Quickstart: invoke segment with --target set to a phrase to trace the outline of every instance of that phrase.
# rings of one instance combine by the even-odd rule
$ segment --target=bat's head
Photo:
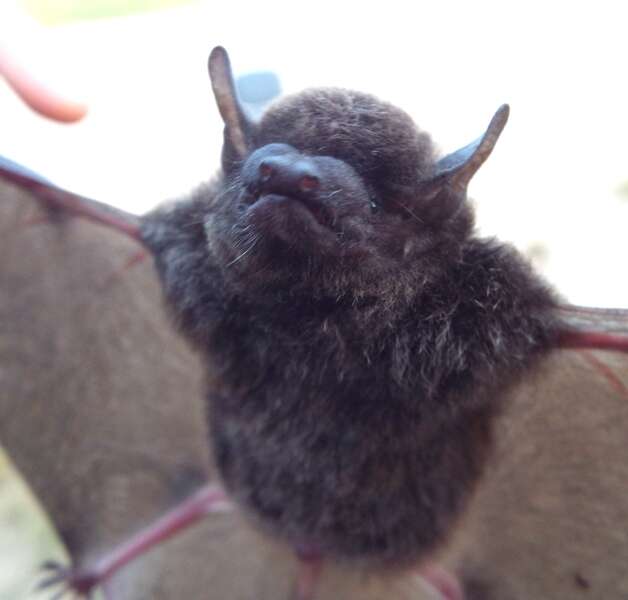
[[[225,124],[223,153],[224,191],[206,225],[209,241],[233,274],[267,286],[277,281],[307,286],[313,293],[369,295],[396,281],[416,289],[417,281],[425,282],[442,273],[447,263],[458,259],[462,245],[471,232],[474,218],[466,200],[466,185],[492,149],[506,121],[508,109],[502,106],[480,140],[438,161],[429,136],[418,129],[406,112],[366,94],[338,89],[314,89],[282,100],[270,108],[257,123],[250,121],[238,101],[227,54],[220,46],[211,51],[209,69],[216,100]]]

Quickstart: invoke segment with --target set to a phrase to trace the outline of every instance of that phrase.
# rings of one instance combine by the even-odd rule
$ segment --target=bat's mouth
[[[303,198],[272,193],[264,193],[266,194],[252,195],[247,198],[248,210],[258,213],[262,213],[280,211],[288,211],[293,212],[309,220],[326,229],[331,229],[333,223],[333,219],[328,208],[319,201],[314,198]]]

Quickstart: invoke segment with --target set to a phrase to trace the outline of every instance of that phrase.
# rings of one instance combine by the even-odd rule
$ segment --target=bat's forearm
[[[212,484],[207,484],[195,493],[150,525],[143,529],[123,543],[106,554],[93,565],[76,569],[58,569],[58,572],[42,583],[43,587],[64,583],[76,593],[87,594],[97,586],[106,582],[111,576],[133,560],[165,541],[196,523],[210,513],[226,511],[231,510],[231,504],[222,489]]]
[[[557,332],[556,345],[561,348],[586,349],[593,349],[624,352],[628,352],[628,329],[627,324],[628,311],[619,309],[587,309],[586,307],[564,306],[559,309],[558,314],[561,324]]]
[[[0,165],[0,177],[20,187],[28,190],[48,207],[54,210],[60,210],[67,214],[80,217],[114,229],[130,237],[139,242],[143,243],[140,231],[140,219],[135,215],[111,206],[73,193],[58,187],[52,184],[43,178],[13,163],[2,161]]]

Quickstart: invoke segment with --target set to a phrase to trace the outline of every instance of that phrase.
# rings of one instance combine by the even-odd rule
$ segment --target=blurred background
[[[2,0],[0,7],[0,41],[42,79],[89,106],[87,118],[73,125],[56,124],[31,112],[0,80],[0,154],[30,167],[68,189],[141,213],[162,200],[179,196],[213,174],[218,166],[222,125],[211,94],[206,65],[209,49],[220,43],[228,49],[237,75],[271,71],[278,76],[284,94],[319,85],[343,86],[371,92],[404,108],[430,134],[445,153],[471,142],[484,130],[496,108],[503,102],[511,103],[511,120],[494,153],[470,187],[482,233],[511,241],[529,256],[569,301],[579,304],[628,307],[625,261],[628,254],[628,106],[626,10],[622,2],[525,3],[444,1],[427,3],[387,2],[209,2],[187,0]],[[59,551],[20,483],[6,473],[4,460],[0,464],[0,599],[27,598],[39,560]]]

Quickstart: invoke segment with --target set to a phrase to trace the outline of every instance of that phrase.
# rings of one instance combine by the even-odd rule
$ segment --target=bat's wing
[[[497,425],[494,458],[449,553],[450,566],[464,577],[469,599],[500,600],[513,598],[539,598],[555,600],[585,596],[620,600],[628,597],[628,414],[628,356],[608,340],[624,341],[628,333],[628,311],[564,307],[559,312],[564,324],[563,348],[555,349],[525,379],[508,392],[504,412]]]
[[[134,240],[114,229],[77,218],[54,218],[49,209],[51,197],[77,198],[44,182],[34,187],[37,175],[26,173],[27,180],[13,176],[0,178],[0,441],[51,517],[75,564],[87,564],[151,521],[212,477],[203,400],[202,370],[199,361],[175,333],[162,306],[161,293],[150,255]],[[156,600],[253,597],[263,600],[289,598],[296,570],[291,550],[266,543],[234,513],[210,516],[199,526],[130,564],[110,580],[108,600]],[[324,578],[320,599],[424,599],[414,581],[368,581],[330,569]],[[85,206],[102,207],[80,198],[80,216]]]
[[[0,178],[30,192],[52,211],[80,217],[113,228],[136,240],[141,242],[139,227],[140,221],[137,216],[104,203],[99,202],[60,188],[46,179],[21,165],[0,156]]]
[[[628,352],[628,310],[622,309],[604,309],[574,306],[562,306],[558,311],[558,316],[563,325],[559,340],[559,346],[577,349],[595,349]]]
[[[0,398],[0,441],[48,512],[75,562],[79,563],[117,542],[211,477],[202,398],[201,370],[197,359],[172,330],[161,304],[161,294],[150,258],[140,245],[115,231],[80,219],[61,219],[50,213],[48,198],[76,200],[75,196],[44,183],[34,186],[35,176],[11,177],[12,185],[0,180],[0,359],[3,368]],[[147,598],[160,579],[166,554],[160,550],[151,558],[135,565],[111,583],[117,590],[128,589],[123,598]],[[181,597],[203,597],[184,586]],[[81,199],[81,206],[96,206]]]
[[[628,309],[609,309],[586,307],[570,305],[565,305],[558,310],[559,314],[564,322],[571,326],[574,331],[596,331],[599,333],[612,333],[628,335]]]

